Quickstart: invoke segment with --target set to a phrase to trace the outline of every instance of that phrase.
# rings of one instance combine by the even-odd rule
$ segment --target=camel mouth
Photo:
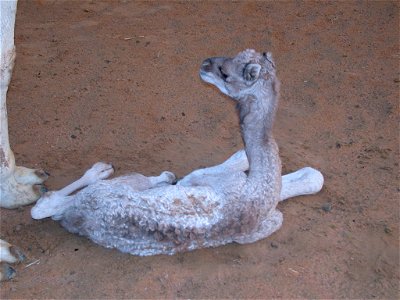
[[[212,72],[208,72],[201,70],[200,71],[200,76],[203,81],[207,83],[211,84],[215,86],[224,94],[225,94],[229,96],[229,94],[227,90],[223,81],[219,78],[215,76]]]
[[[203,70],[202,71],[201,69],[199,74],[202,80],[208,83],[215,84],[213,78],[214,80],[214,76],[212,76],[210,72],[207,72]]]

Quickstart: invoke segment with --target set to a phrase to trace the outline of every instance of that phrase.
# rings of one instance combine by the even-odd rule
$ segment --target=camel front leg
[[[306,167],[294,172],[282,176],[282,185],[280,197],[280,201],[282,201],[294,197],[304,195],[315,194],[321,190],[324,182],[324,176],[317,170],[310,167]],[[200,184],[206,181],[207,176],[214,176],[213,180],[215,180],[215,176],[224,176],[224,173],[228,175],[237,172],[246,172],[249,168],[247,156],[244,150],[239,150],[222,164],[207,168],[195,170],[180,180],[177,184],[185,186]]]
[[[6,97],[15,59],[14,34],[14,29],[17,1],[0,1],[1,20],[0,35],[0,183],[0,207],[9,208],[14,208],[34,202],[40,197],[44,190],[41,185],[49,175],[41,170],[35,170],[16,166],[14,156],[9,144],[8,126],[8,122],[6,104]]]
[[[239,172],[244,172],[249,169],[249,165],[247,157],[245,152],[243,149],[238,151],[225,161],[221,164],[214,166],[206,168],[196,170],[185,176],[185,177],[178,181],[177,185],[187,186],[191,186],[201,184],[206,181],[204,177],[211,176],[215,177],[219,175],[228,174]]]
[[[95,183],[110,176],[114,172],[113,165],[99,162],[91,167],[82,177],[60,190],[45,193],[37,202],[31,210],[31,215],[33,219],[41,219],[51,217],[56,220],[60,219],[65,210],[69,208],[73,203],[74,196],[68,196],[76,191],[87,186]]]

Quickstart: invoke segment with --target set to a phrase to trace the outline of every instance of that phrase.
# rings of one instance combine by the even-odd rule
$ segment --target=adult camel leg
[[[11,79],[12,71],[15,59],[14,34],[14,29],[17,1],[0,1],[1,20],[0,35],[0,183],[0,207],[10,208],[14,208],[31,203],[37,200],[41,195],[43,188],[40,184],[47,180],[48,174],[40,170],[29,169],[24,167],[17,167],[15,164],[15,159],[9,144],[7,111],[6,106],[6,97],[9,84]]]
[[[15,59],[14,34],[14,27],[17,4],[17,0],[12,0],[8,1],[0,1],[0,207],[9,208],[15,208],[36,201],[42,193],[44,187],[40,185],[47,179],[48,174],[40,170],[29,169],[24,167],[17,167],[15,164],[15,159],[9,144],[7,111],[6,106],[6,97],[9,84],[11,79],[12,71]],[[14,263],[24,260],[24,255],[19,250],[5,241],[0,240],[0,281],[11,279],[15,276],[15,270],[7,263]]]

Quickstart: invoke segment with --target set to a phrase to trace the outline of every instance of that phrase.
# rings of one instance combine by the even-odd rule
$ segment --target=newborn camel
[[[86,172],[82,178],[59,191],[46,193],[31,210],[32,218],[38,219],[52,217],[60,222],[68,231],[86,236],[96,243],[109,248],[116,248],[123,252],[139,255],[173,254],[205,247],[214,247],[233,242],[244,244],[257,241],[268,236],[280,228],[283,218],[277,207],[279,201],[298,195],[316,193],[323,187],[323,175],[313,168],[305,168],[291,174],[281,177],[281,164],[276,143],[272,134],[272,127],[278,101],[279,82],[276,76],[275,64],[270,53],[259,54],[253,50],[245,50],[233,58],[218,57],[205,60],[201,66],[200,75],[203,80],[216,86],[223,93],[237,101],[242,134],[245,150],[239,151],[221,165],[195,171],[174,184],[175,176],[169,172],[164,172],[158,177],[148,177],[138,174],[133,174],[102,181],[113,172],[112,166],[104,163],[98,163]]]

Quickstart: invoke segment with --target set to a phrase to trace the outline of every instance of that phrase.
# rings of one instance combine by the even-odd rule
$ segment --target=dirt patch
[[[17,266],[18,277],[1,285],[1,298],[292,298],[399,298],[399,140],[398,136],[399,92],[399,7],[396,1],[374,2],[232,2],[46,1],[19,1],[16,25],[17,60],[8,96],[10,140],[19,165],[45,168],[51,175],[47,186],[57,190],[79,176],[96,161],[111,161],[117,168],[117,176],[133,170],[150,176],[168,169],[181,176],[196,168],[220,163],[242,146],[234,104],[212,87],[202,83],[198,77],[199,65],[204,58],[219,55],[233,55],[246,48],[271,51],[274,55],[282,85],[282,94],[274,132],[280,147],[284,173],[309,165],[323,171],[326,181],[323,191],[316,196],[300,197],[278,205],[284,215],[284,227],[269,238],[250,245],[231,245],[172,256],[138,257],[99,247],[86,239],[68,233],[52,220],[34,221],[29,216],[30,207],[14,210],[1,210],[1,237],[21,247],[28,256],[28,261]]]

